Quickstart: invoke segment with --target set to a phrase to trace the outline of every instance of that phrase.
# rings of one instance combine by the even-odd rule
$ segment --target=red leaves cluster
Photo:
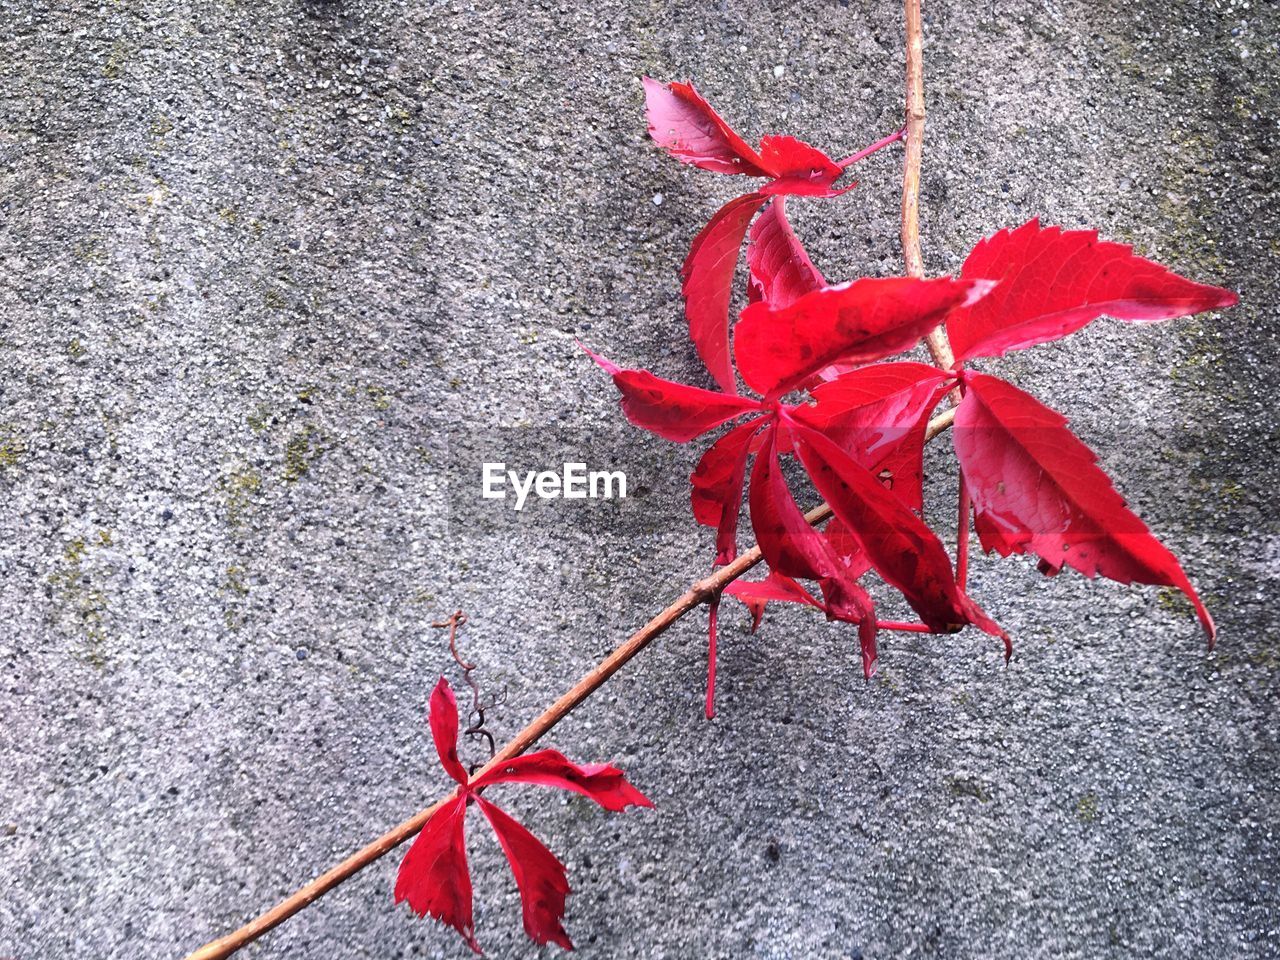
[[[735,581],[725,591],[748,605],[757,628],[770,600],[819,608],[830,619],[856,624],[864,675],[873,676],[881,627],[944,633],[972,625],[1010,645],[1008,635],[965,593],[969,514],[985,551],[1034,554],[1048,576],[1068,566],[1090,577],[1175,587],[1188,595],[1212,644],[1214,623],[1176,559],[1133,514],[1062,416],[1000,378],[967,370],[964,363],[1063,338],[1104,314],[1132,322],[1152,322],[1233,305],[1233,292],[1189,281],[1090,231],[1066,231],[1033,221],[980,241],[956,277],[859,279],[831,286],[811,261],[786,218],[785,196],[835,197],[845,167],[897,138],[896,134],[841,162],[792,137],[766,136],[752,149],[690,85],[644,79],[650,134],[675,159],[718,173],[758,178],[766,182],[724,205],[695,237],[683,268],[688,334],[719,390],[680,384],[591,355],[612,377],[629,421],[675,442],[687,442],[734,423],[705,449],[691,477],[693,516],[716,531],[715,564],[726,564],[738,553],[737,528],[745,491],[752,529],[770,572],[762,581]],[[551,749],[517,757],[471,779],[457,756],[458,716],[453,694],[443,677],[431,697],[430,726],[440,760],[457,789],[431,816],[401,863],[394,898],[457,929],[477,953],[463,823],[473,802],[491,825],[517,879],[526,933],[537,943],[573,948],[562,924],[569,887],[564,867],[539,840],[481,794],[501,783],[533,783],[579,792],[612,811],[652,804],[612,765],[577,765]],[[960,530],[956,563],[921,517],[923,448],[930,414],[953,388],[961,393],[952,431],[960,469]],[[835,515],[822,531],[810,525],[797,504],[783,470],[785,457],[796,460]],[[952,370],[887,359],[910,349],[938,324],[944,324],[957,358]],[[859,581],[872,569],[917,612],[920,623],[878,622],[873,599]],[[733,276],[749,228],[747,305],[733,326],[729,314]],[[718,599],[712,603],[707,713],[712,710]],[[739,378],[756,396],[739,394]]]
[[[762,178],[765,184],[723,206],[695,238],[683,268],[689,335],[719,390],[683,385],[592,356],[613,378],[629,421],[675,442],[687,442],[743,417],[707,448],[691,478],[695,520],[716,529],[716,564],[727,563],[737,552],[737,527],[744,487],[754,534],[770,570],[765,581],[733,583],[726,591],[747,603],[758,625],[768,600],[795,602],[819,608],[830,618],[858,624],[865,674],[874,673],[877,627],[872,599],[857,581],[871,568],[904,597],[930,632],[950,632],[971,624],[1009,643],[1004,633],[965,592],[962,561],[956,572],[940,540],[920,518],[922,451],[929,416],[946,393],[957,386],[963,394],[953,431],[964,484],[962,537],[967,537],[969,499],[983,549],[1003,554],[1032,552],[1049,575],[1068,565],[1087,576],[1176,587],[1190,598],[1212,643],[1214,624],[1175,558],[1131,512],[1062,417],[1009,383],[964,369],[965,362],[1062,338],[1104,314],[1128,321],[1153,322],[1235,304],[1231,291],[1194,283],[1089,232],[1041,226],[1036,220],[980,241],[956,277],[861,279],[830,286],[810,260],[787,220],[783,195],[834,197],[843,166],[807,144],[787,137],[765,137],[755,151],[689,85],[644,79],[650,134],[674,158],[715,172]],[[796,504],[781,468],[783,457],[794,456],[835,514],[825,531],[812,528]],[[945,324],[958,360],[949,372],[913,362],[879,362],[909,349],[938,324]],[[731,327],[728,307],[739,251],[753,217],[768,204],[749,232],[747,306]],[[738,377],[758,398],[740,395]]]
[[[466,810],[474,802],[488,820],[511,867],[521,897],[524,927],[528,936],[538,944],[555,943],[570,951],[573,946],[562,924],[569,887],[564,866],[532,833],[481,795],[486,788],[503,783],[530,783],[578,792],[610,811],[621,811],[630,805],[652,807],[652,803],[615,767],[604,764],[577,765],[554,750],[543,750],[510,759],[473,779],[469,777],[457,755],[458,717],[456,700],[448,682],[442,676],[431,697],[429,717],[431,732],[443,769],[458,785],[453,795],[435,810],[402,860],[395,889],[395,902],[407,901],[411,909],[420,916],[428,915],[456,929],[475,953],[482,953],[474,932],[471,879],[467,862],[464,827]]]
[[[683,267],[684,291],[690,336],[716,382],[728,393],[736,393],[736,381],[729,353],[728,314],[732,281],[741,246],[752,219],[771,198],[777,198],[770,207],[783,222],[782,201],[787,194],[830,197],[847,191],[832,186],[845,170],[818,149],[792,137],[765,136],[757,152],[729,127],[689,83],[664,84],[643,77],[651,137],[676,159],[714,172],[764,178],[768,182],[722,206],[694,240]],[[790,231],[765,214],[763,231]],[[803,275],[804,265],[797,265],[779,283],[794,282],[790,274]],[[813,280],[820,284],[821,278],[804,257]],[[773,256],[786,256],[780,249]],[[785,237],[772,243],[787,243]]]

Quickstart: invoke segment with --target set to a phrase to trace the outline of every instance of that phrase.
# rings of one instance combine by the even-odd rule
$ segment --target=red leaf
[[[726,587],[724,592],[735,597],[745,604],[751,612],[753,617],[752,632],[756,632],[764,614],[767,602],[771,601],[800,603],[824,610],[824,605],[810,594],[805,588],[793,579],[776,572],[770,572],[766,579],[759,581],[735,580]]]
[[[922,457],[927,418],[947,388],[949,375],[931,366],[913,362],[894,362],[862,367],[811,389],[816,404],[794,407],[790,413],[798,421],[824,433],[873,473],[888,469],[891,488],[913,509],[921,509]]]
[[[814,484],[855,539],[882,578],[900,591],[929,627],[936,631],[947,631],[971,622],[990,634],[1002,637],[1006,635],[956,584],[947,553],[931,530],[873,475],[821,433],[798,424],[793,437],[796,451]]]
[[[858,542],[839,517],[833,517],[828,521],[823,534],[835,554],[845,565],[848,577],[855,580],[871,569],[871,564]]]
[[[629,422],[676,442],[686,442],[742,414],[759,408],[760,404],[755,400],[690,386],[663,379],[643,370],[625,370],[587,349],[593,360],[611,375],[622,396],[621,406]]]
[[[507,760],[475,780],[471,786],[476,789],[499,783],[518,782],[550,786],[580,793],[611,811],[621,811],[630,805],[653,807],[652,802],[627,781],[622,771],[608,764],[576,764],[555,750],[542,750]]]
[[[466,785],[468,781],[467,771],[460,762],[457,752],[457,742],[459,725],[456,698],[446,679],[442,675],[432,693],[429,706],[429,723],[434,743],[442,765],[448,775],[458,783]]]
[[[761,165],[777,182],[765,188],[768,192],[791,193],[814,193],[831,194],[830,185],[843,174],[844,170],[821,151],[802,141],[790,136],[769,135],[762,138],[760,151]]]
[[[781,469],[777,451],[777,429],[769,431],[764,445],[756,457],[749,490],[750,517],[759,547],[771,571],[788,577],[818,580],[837,573],[838,563],[825,539],[808,523],[792,497]]]
[[[1239,300],[1232,291],[1193,282],[1135,254],[1128,245],[1099,240],[1095,231],[1064,231],[1059,227],[1041,227],[1035,219],[1016,229],[1001,231],[975,245],[961,271],[961,278],[999,281],[997,288],[980,302],[954,312],[947,320],[947,329],[958,362],[977,356],[994,356],[1067,336],[1104,314],[1128,321],[1154,322],[1233,305]]]
[[[771,175],[764,167],[760,157],[710,106],[697,92],[691,84],[674,82],[667,85],[643,76],[649,131],[651,138],[678,160],[720,173],[766,177]]]
[[[737,393],[737,386],[729,350],[729,309],[733,277],[748,225],[766,199],[762,193],[752,193],[737,198],[723,205],[695,238],[682,268],[683,286],[690,336],[699,355],[716,381],[728,393]]]
[[[943,278],[929,280],[902,277],[860,280],[807,293],[786,308],[775,310],[760,302],[747,306],[735,331],[734,348],[738,369],[748,385],[763,395],[780,395],[794,388],[821,369],[837,361],[866,363],[907,350],[942,320],[950,309],[984,294],[991,285]]]
[[[996,377],[971,373],[967,378],[966,395],[957,412],[954,437],[961,468],[975,508],[976,527],[984,549],[1002,554],[1033,552],[1053,571],[1068,565],[1089,577],[1099,575],[1123,583],[1134,582],[1175,587],[1189,597],[1212,644],[1215,624],[1173,554],[1155,538],[1114,489],[1107,475],[1096,465],[1096,455],[1067,428],[1067,419],[1012,385]]]
[[[841,576],[825,579],[820,584],[824,598],[824,607],[829,618],[857,624],[859,628],[859,641],[864,677],[869,680],[875,675],[878,655],[877,636],[878,631],[873,600],[869,593],[855,582],[857,576],[846,570]]]
[[[467,802],[465,796],[459,795],[449,800],[434,812],[408,850],[399,868],[394,894],[395,904],[407,900],[410,907],[419,917],[428,915],[458,931],[474,952],[482,952],[475,937],[472,907],[472,889],[466,857],[464,823]]]
[[[706,450],[691,476],[691,497],[693,514],[698,523],[717,528],[715,564],[727,564],[737,555],[737,531],[746,466],[752,441],[762,426],[759,418],[733,428]]]
[[[524,929],[530,938],[541,945],[553,942],[567,950],[573,950],[573,945],[561,923],[565,912],[565,900],[570,891],[565,868],[546,846],[517,821],[485,799],[477,796],[476,802],[491,824],[511,867],[521,898]]]
[[[752,302],[762,301],[774,310],[788,306],[801,296],[826,285],[826,281],[812,262],[796,236],[786,216],[783,196],[778,196],[751,227],[747,256],[750,275],[749,295]]]

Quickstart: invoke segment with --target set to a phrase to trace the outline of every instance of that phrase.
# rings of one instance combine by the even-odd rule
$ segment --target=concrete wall
[[[707,382],[683,334],[677,270],[693,234],[735,184],[670,162],[646,142],[638,75],[693,79],[744,133],[793,132],[841,156],[896,128],[901,114],[901,28],[895,3],[407,3],[401,0],[17,1],[0,11],[0,956],[171,958],[236,925],[438,795],[444,786],[422,719],[431,683],[452,664],[432,621],[460,606],[473,617],[462,641],[485,686],[507,695],[491,726],[508,736],[707,567],[711,537],[690,520],[685,482],[698,450],[661,443],[622,422],[610,384],[574,347],[573,338],[674,379]],[[1037,575],[1029,561],[976,562],[973,592],[1017,639],[1011,665],[985,636],[886,638],[880,678],[863,683],[850,629],[781,609],[753,639],[740,609],[727,610],[718,720],[700,719],[706,628],[698,615],[666,635],[550,738],[574,757],[617,760],[659,807],[620,817],[527,787],[503,794],[570,867],[569,928],[584,957],[1273,957],[1280,953],[1277,578],[1277,46],[1280,12],[1273,3],[936,2],[927,9],[928,130],[922,228],[929,269],[950,271],[980,235],[1030,217],[1097,228],[1194,277],[1241,290],[1239,309],[1148,329],[1101,322],[1072,340],[1002,361],[1002,372],[1066,412],[1152,527],[1179,554],[1221,623],[1219,651],[1207,656],[1188,606],[1169,592]],[[392,856],[266,938],[249,957],[462,957],[454,935],[391,906]],[[830,278],[900,272],[896,229],[899,152],[866,163],[859,189],[839,201],[792,203],[798,230]],[[463,509],[461,472],[481,448],[530,467],[586,455],[627,468],[634,496],[621,504],[542,504],[521,516]],[[472,831],[479,937],[496,957],[527,956],[514,889],[492,839]],[[953,465],[942,449],[930,454],[932,519],[950,524]]]

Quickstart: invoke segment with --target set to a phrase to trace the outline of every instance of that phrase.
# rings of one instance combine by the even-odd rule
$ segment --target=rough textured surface
[[[735,184],[667,161],[645,142],[638,74],[692,78],[746,134],[791,131],[841,155],[893,129],[901,113],[901,27],[894,3],[490,4],[336,0],[8,2],[0,4],[0,870],[0,957],[173,957],[229,929],[432,798],[443,784],[421,719],[432,682],[449,663],[431,620],[464,606],[474,619],[463,641],[487,683],[508,693],[492,727],[508,735],[706,567],[711,536],[691,523],[683,483],[696,451],[657,443],[620,421],[609,382],[573,347],[572,337],[671,377],[706,382],[681,331],[677,268],[693,233]],[[974,594],[1018,639],[1011,666],[983,636],[889,638],[879,680],[862,683],[851,632],[794,609],[775,613],[757,639],[730,610],[718,720],[702,723],[703,623],[695,616],[658,642],[552,737],[573,756],[617,759],[660,809],[618,817],[529,788],[506,796],[571,867],[570,929],[584,957],[1273,957],[1280,954],[1280,646],[1273,623],[1280,555],[1277,509],[1278,7],[1264,2],[933,2],[927,10],[928,123],[922,229],[929,268],[949,271],[983,232],[1034,216],[1123,238],[1187,274],[1241,290],[1237,311],[1148,329],[1100,323],[1066,343],[1005,360],[1003,371],[1068,413],[1152,527],[1181,555],[1223,628],[1218,652],[1207,656],[1185,603],[1163,592],[1037,576],[1028,562],[977,563]],[[455,936],[391,906],[392,856],[260,942],[251,957],[463,956]],[[520,519],[458,508],[475,491],[461,433],[521,461],[611,457],[628,469],[634,496],[621,504],[540,504]],[[832,279],[898,271],[896,150],[866,163],[860,188],[842,200],[791,204],[815,260]],[[474,831],[479,938],[495,956],[532,956],[496,844]],[[934,453],[933,515],[950,523],[951,462]]]

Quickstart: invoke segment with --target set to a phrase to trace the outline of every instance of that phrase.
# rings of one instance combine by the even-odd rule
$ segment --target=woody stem
[[[922,278],[925,274],[920,244],[919,215],[920,175],[926,114],[924,94],[923,49],[923,33],[920,0],[905,0],[906,50],[905,146],[901,216],[901,242],[907,276]],[[927,344],[935,364],[943,369],[950,369],[955,361],[944,327],[940,325],[927,336]],[[951,395],[954,402],[958,402],[958,395],[954,390]]]

